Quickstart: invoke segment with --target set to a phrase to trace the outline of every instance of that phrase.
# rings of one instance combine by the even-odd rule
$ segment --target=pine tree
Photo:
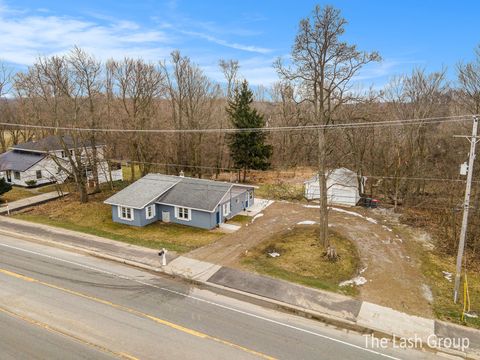
[[[4,178],[0,178],[0,196],[9,191],[12,189],[12,185],[6,182]]]
[[[266,138],[266,133],[259,131],[247,131],[235,132],[229,136],[229,142],[230,154],[234,164],[235,168],[243,170],[243,181],[246,181],[246,174],[248,169],[261,170],[265,170],[269,168],[270,164],[269,160],[272,153],[272,145],[265,144]],[[235,91],[233,99],[228,104],[227,111],[235,128],[239,129],[260,128],[265,126],[265,122],[263,116],[257,112],[257,110],[251,107],[253,100],[253,93],[249,88],[248,83],[245,79],[240,86]]]

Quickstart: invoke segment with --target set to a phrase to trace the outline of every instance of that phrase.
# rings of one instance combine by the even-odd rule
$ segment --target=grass
[[[174,224],[168,224],[157,222],[141,228],[115,223],[111,220],[111,207],[102,203],[107,196],[103,193],[90,196],[90,202],[82,205],[73,195],[66,198],[41,205],[26,213],[20,213],[14,216],[20,219],[54,226],[108,238],[136,245],[158,249],[163,247],[180,253],[184,253],[217,240],[222,234],[218,232],[206,230]]]
[[[244,215],[237,215],[230,220],[227,222],[232,223],[238,224],[242,225],[251,222],[252,218],[252,217]]]
[[[36,195],[30,191],[24,188],[14,186],[10,191],[4,194],[0,197],[0,202],[3,203],[9,202],[9,203],[14,201],[26,198]]]
[[[330,241],[336,248],[340,258],[337,262],[330,262],[323,255],[323,251],[317,244],[319,228],[315,226],[307,225],[305,226],[297,226],[291,230],[275,236],[248,252],[242,260],[242,265],[257,272],[288,281],[298,283],[306,286],[353,295],[357,295],[357,289],[351,286],[339,287],[338,284],[342,281],[350,279],[357,274],[360,264],[358,253],[353,243],[330,230]],[[279,253],[280,257],[272,258],[267,254],[273,250]]]
[[[305,200],[303,186],[299,185],[283,183],[278,183],[274,184],[263,184],[259,185],[258,189],[255,189],[255,197],[275,200],[296,201],[296,202]]]
[[[439,319],[477,328],[480,328],[480,318],[466,318],[462,322],[463,302],[463,278],[462,281],[458,304],[454,304],[453,297],[455,270],[455,257],[443,256],[432,251],[424,254],[422,258],[422,270],[432,290],[434,297],[433,309],[435,316]],[[480,316],[480,276],[478,271],[469,271],[467,275],[468,279],[471,305],[471,310],[475,310]],[[453,274],[451,282],[446,279],[441,271],[446,271]]]

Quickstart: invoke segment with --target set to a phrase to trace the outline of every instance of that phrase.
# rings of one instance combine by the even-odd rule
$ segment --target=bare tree
[[[121,105],[122,112],[121,119],[122,126],[126,129],[146,129],[151,128],[154,123],[157,113],[156,101],[164,94],[165,89],[164,76],[160,68],[153,64],[149,64],[141,60],[126,58],[122,61],[109,61],[109,66],[114,83],[114,90],[109,92],[110,96],[115,93],[118,97]],[[134,132],[130,138],[129,145],[131,161],[131,180],[135,180],[135,162],[139,163],[140,169],[142,176],[148,173],[161,147],[151,136]]]
[[[285,67],[280,59],[275,64],[277,71],[283,79],[297,83],[301,90],[299,94],[301,101],[310,103],[310,115],[312,122],[320,126],[330,125],[334,120],[336,111],[344,104],[352,99],[350,93],[353,78],[363,66],[373,61],[379,61],[380,57],[377,52],[370,53],[357,50],[356,46],[345,43],[341,39],[347,23],[338,10],[330,6],[323,7],[315,6],[311,17],[301,20],[298,32],[293,47],[291,56],[292,67]],[[326,182],[328,143],[328,134],[326,128],[318,128],[318,174],[320,186],[320,232],[319,241],[327,249],[329,248],[328,227],[327,189]]]
[[[480,114],[480,44],[475,49],[475,58],[473,62],[467,63],[459,63],[457,66],[457,74],[460,87],[459,91],[460,93],[460,100],[466,109],[473,114]]]

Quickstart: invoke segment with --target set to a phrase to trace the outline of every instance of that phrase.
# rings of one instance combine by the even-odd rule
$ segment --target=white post
[[[477,141],[478,117],[474,116],[472,135],[469,139],[471,144],[470,148],[466,187],[463,208],[463,217],[458,249],[456,265],[456,271],[454,291],[454,303],[457,303],[460,285],[462,266],[462,260],[464,252],[467,232],[469,208],[470,206],[470,199],[473,176],[473,169],[475,157],[475,150]]]
[[[167,264],[166,255],[167,251],[164,247],[162,250],[162,266],[166,266]]]
[[[10,216],[10,212],[8,200],[7,202],[7,215]]]

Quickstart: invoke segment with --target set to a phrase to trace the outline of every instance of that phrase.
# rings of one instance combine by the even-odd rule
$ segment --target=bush
[[[35,180],[29,180],[25,181],[25,182],[28,187],[32,187],[36,185],[37,183],[37,181]]]
[[[0,196],[9,191],[12,189],[12,185],[6,182],[7,181],[3,178],[1,178],[0,181]]]

